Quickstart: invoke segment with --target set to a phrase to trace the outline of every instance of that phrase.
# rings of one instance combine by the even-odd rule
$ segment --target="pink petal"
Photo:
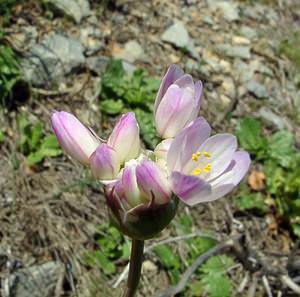
[[[156,114],[156,112],[157,108],[170,85],[174,83],[173,82],[183,75],[185,73],[176,65],[170,65],[166,73],[161,82],[161,84],[156,98],[155,101],[154,110]]]
[[[183,89],[184,88],[189,88],[194,91],[194,82],[192,76],[188,74],[184,74],[184,75],[177,79],[174,83],[174,84],[179,86],[179,87]]]
[[[123,115],[119,120],[115,126],[108,140],[108,145],[115,149],[118,155],[121,162],[122,163],[129,160],[137,157],[139,153],[140,147],[139,128],[135,116],[134,112],[130,112]]]
[[[144,160],[141,164],[137,166],[136,172],[138,185],[142,193],[147,197],[150,202],[153,197],[156,204],[163,204],[168,202],[170,198],[171,194],[170,187],[168,181],[164,172],[152,161]]]
[[[51,121],[53,130],[62,148],[72,157],[83,164],[88,165],[90,156],[96,149],[100,142],[88,128],[84,125],[73,115],[67,112],[62,111],[60,112],[54,112],[51,117]]]
[[[172,189],[175,194],[185,203],[191,206],[203,202],[203,199],[211,195],[211,186],[205,181],[196,176],[184,175],[179,172],[173,172],[171,177],[172,181]]]
[[[208,138],[211,132],[211,128],[207,122],[203,117],[199,117],[187,127],[184,129],[176,136],[171,145],[167,157],[167,164],[169,172],[177,170],[181,171],[184,166],[191,160],[192,154],[196,152],[204,141]]]
[[[201,99],[203,90],[203,86],[201,81],[197,81],[195,84],[195,94],[194,99],[195,99],[193,112],[191,116],[191,120],[193,120],[198,116],[201,104]]]
[[[203,202],[213,201],[222,197],[231,192],[235,187],[242,179],[248,171],[251,161],[248,153],[243,151],[238,151],[234,153],[233,160],[228,168],[228,172],[227,169],[224,174],[223,174],[217,178],[211,183],[212,191],[211,195],[204,197]]]
[[[110,147],[106,144],[101,144],[90,157],[90,162],[91,170],[93,175],[96,179],[105,180],[110,180],[114,179],[117,175],[120,169],[120,161],[116,152],[113,148]]]
[[[177,85],[171,85],[168,89],[160,103],[157,109],[155,116],[156,125],[158,133],[160,134],[162,138],[170,138],[175,136],[178,132],[184,128],[189,121],[193,110],[194,98],[194,92],[189,88],[180,89]]]
[[[208,173],[204,173],[200,176],[208,181],[212,180],[221,174],[229,165],[237,148],[237,142],[236,137],[230,134],[218,134],[209,138],[200,146],[199,151],[202,152],[208,152],[211,154],[211,158],[207,161],[211,164],[212,170]]]

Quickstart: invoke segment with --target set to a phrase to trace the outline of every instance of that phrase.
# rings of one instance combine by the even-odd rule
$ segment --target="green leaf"
[[[253,118],[245,118],[241,120],[240,120],[237,127],[237,134],[241,147],[249,151],[254,154],[258,157],[263,157],[267,146],[267,140],[262,135],[262,130],[261,123],[255,119]]]
[[[39,150],[40,151],[33,152],[28,155],[26,159],[27,163],[29,166],[33,166],[39,163],[43,160],[44,156],[43,152]]]
[[[180,261],[178,257],[172,250],[172,249],[165,245],[159,245],[154,248],[154,252],[155,254],[159,259],[162,265],[167,268],[174,268],[179,269],[180,267]]]
[[[189,262],[192,263],[199,255],[204,253],[210,249],[214,246],[215,246],[216,242],[214,239],[208,237],[200,236],[186,241],[189,246],[189,252],[188,250],[189,258]]]
[[[271,136],[268,143],[268,152],[269,156],[275,160],[279,164],[284,167],[288,167],[293,161],[295,157],[294,140],[294,138],[292,134],[286,131],[279,131]]]
[[[226,276],[225,276],[218,274],[211,274],[209,275],[205,275],[201,280],[201,282],[205,288],[205,289],[210,297],[230,297],[231,295],[232,287],[232,283],[230,279]]]
[[[117,115],[121,113],[124,107],[124,103],[120,100],[106,99],[107,100],[103,100],[100,104],[101,111],[105,114],[110,115]]]
[[[29,144],[30,150],[33,151],[37,148],[40,142],[43,135],[43,125],[40,121],[33,126],[31,130],[31,134],[28,140]]]
[[[183,235],[191,233],[192,229],[193,222],[191,216],[187,215],[181,215],[181,216],[176,218],[176,220],[173,220],[173,224],[175,225],[176,231],[178,235]]]
[[[299,223],[295,223],[293,224],[292,225],[293,231],[296,236],[300,238],[300,224]]]
[[[234,203],[235,207],[241,210],[258,210],[262,213],[264,213],[268,212],[268,208],[264,201],[264,196],[260,193],[244,193],[242,192],[236,199],[235,197]]]
[[[96,251],[90,252],[85,253],[84,258],[84,262],[88,265],[93,267],[97,267],[103,270],[104,273],[108,275],[112,274],[116,272],[116,268],[115,264],[108,259],[100,250]]]
[[[211,274],[222,273],[234,265],[234,262],[232,258],[226,255],[217,255],[219,256],[214,256],[209,258],[202,266],[200,269],[201,272],[205,274]]]
[[[203,286],[202,282],[198,280],[199,281],[193,281],[193,282],[189,284],[189,289],[188,294],[187,292],[188,297],[198,297],[203,295]]]
[[[138,108],[134,110],[140,127],[141,135],[143,139],[150,149],[152,149],[159,143],[159,139],[156,133],[156,129],[154,125],[153,114],[148,112],[146,112],[141,109]]]
[[[60,146],[58,141],[55,135],[53,134],[51,134],[43,138],[41,146],[41,149],[60,149]]]
[[[0,130],[0,143],[4,141],[4,132]]]

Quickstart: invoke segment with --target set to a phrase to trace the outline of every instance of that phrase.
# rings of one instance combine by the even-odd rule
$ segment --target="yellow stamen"
[[[197,151],[196,154],[199,158],[201,156],[201,152],[199,151]]]
[[[201,169],[197,168],[193,170],[193,174],[200,175],[201,173]]]
[[[198,157],[197,154],[192,154],[192,160],[194,161],[198,161]]]
[[[208,152],[204,152],[204,156],[208,158],[212,157],[210,156],[212,155]]]
[[[211,164],[207,164],[204,168],[204,170],[203,168],[204,172],[210,172],[211,170]]]

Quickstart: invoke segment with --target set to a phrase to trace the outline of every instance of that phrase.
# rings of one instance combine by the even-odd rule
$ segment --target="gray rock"
[[[22,61],[22,66],[25,76],[30,83],[35,86],[41,86],[61,80],[68,74],[83,65],[85,61],[85,58],[83,54],[84,49],[80,42],[74,39],[60,35],[54,35],[46,39],[40,44],[36,44],[27,55],[27,57]]]
[[[100,76],[102,75],[105,70],[107,65],[109,61],[109,58],[105,56],[99,56],[97,57],[91,57],[87,58],[86,63],[88,68],[92,71]]]
[[[146,60],[146,56],[142,47],[136,40],[131,40],[126,43],[123,50],[118,54],[115,56],[117,57],[129,62],[129,63],[133,63],[136,61],[142,61]]]
[[[269,95],[268,91],[266,90],[265,86],[264,86],[256,81],[254,80],[252,80],[248,82],[246,86],[248,91],[258,98],[267,98]]]
[[[124,69],[127,74],[132,75],[137,68],[132,64],[126,61],[124,61],[123,60],[122,65]]]
[[[256,39],[257,35],[257,32],[253,29],[250,27],[246,26],[242,26],[240,30],[240,34],[250,40]]]
[[[242,83],[244,83],[249,81],[253,78],[254,72],[255,71],[251,68],[250,68],[249,64],[246,63],[241,60],[235,60],[233,67],[234,71],[235,79]]]
[[[229,57],[235,58],[250,59],[251,57],[250,46],[232,45],[228,44],[224,44],[219,47],[221,51],[223,51],[225,55],[226,55]]]
[[[221,12],[224,19],[230,22],[239,20],[239,9],[236,3],[231,2],[227,1],[223,1],[207,0],[209,7],[213,12],[217,10]]]
[[[266,107],[262,107],[258,112],[258,115],[264,120],[268,123],[273,125],[279,130],[283,130],[281,129],[287,128],[287,126],[285,122],[282,117],[281,117],[276,114],[271,110]]]
[[[91,55],[95,53],[100,50],[103,46],[102,39],[102,35],[101,31],[97,28],[90,26],[92,27],[81,28],[80,33],[80,40],[82,44],[85,48],[85,51],[86,55]]]
[[[73,19],[76,23],[80,23],[83,18],[89,16],[91,12],[90,10],[90,6],[88,0],[47,0],[47,1],[50,5],[49,7],[66,15]]]
[[[182,22],[178,20],[175,20],[173,24],[165,31],[164,32],[161,37],[162,41],[167,42],[175,46],[175,47],[183,49],[188,51],[194,58],[198,59],[199,57],[195,47],[194,42],[190,37],[187,30]]]
[[[58,281],[62,274],[64,269],[62,264],[58,262],[48,262],[41,265],[28,268],[20,270],[10,275],[8,278],[4,279],[4,285],[3,296],[6,297],[53,297],[55,293],[55,289]]]

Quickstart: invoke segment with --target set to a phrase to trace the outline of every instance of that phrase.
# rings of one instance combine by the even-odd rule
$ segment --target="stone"
[[[253,40],[257,38],[257,32],[253,29],[250,27],[246,26],[242,26],[239,32],[240,32],[240,34],[250,40]]]
[[[244,37],[240,36],[233,36],[232,39],[232,43],[238,45],[248,45],[252,42],[250,40]]]
[[[228,77],[225,77],[223,81],[221,87],[222,85],[222,87],[224,91],[225,95],[227,95],[232,98],[234,97],[236,92],[235,90],[235,86],[233,81],[232,78]]]
[[[142,61],[146,60],[146,56],[142,47],[136,40],[131,40],[126,43],[123,50],[121,50],[121,52],[115,55],[115,57],[120,58],[130,63],[134,63],[136,61]]]
[[[109,61],[109,57],[103,56],[94,56],[86,59],[86,64],[88,68],[89,69],[93,72],[100,76],[103,74]]]
[[[268,123],[273,125],[279,130],[281,130],[287,128],[287,126],[285,122],[282,117],[281,117],[276,114],[271,110],[266,107],[262,107],[258,112],[258,115],[264,120]]]
[[[267,76],[272,77],[274,76],[273,70],[260,61],[258,60],[252,60],[249,64],[249,66],[251,70],[253,73],[256,72],[261,73]]]
[[[235,3],[227,1],[210,1],[212,0],[208,1],[209,6],[212,11],[216,11],[216,10],[220,11],[222,15],[225,20],[231,22],[239,20],[239,9],[237,5]]]
[[[58,262],[48,262],[41,265],[34,266],[18,270],[3,280],[4,284],[3,297],[51,297],[55,296],[55,290],[59,279],[62,275],[64,268],[62,264]]]
[[[30,51],[22,61],[22,66],[25,77],[33,86],[44,86],[50,83],[61,81],[66,75],[81,67],[85,63],[85,58],[83,54],[84,50],[83,46],[81,45],[79,41],[65,36],[57,34],[47,38],[39,44],[35,44]]]
[[[248,82],[249,81],[253,78],[254,74],[254,70],[246,63],[241,60],[235,60],[233,65],[234,73],[236,80],[237,80],[242,83]]]
[[[250,47],[248,46],[236,45],[224,44],[219,47],[222,52],[229,57],[235,58],[250,59],[251,57]]]
[[[188,32],[186,28],[182,22],[178,20],[175,20],[173,24],[168,28],[165,30],[161,37],[162,41],[169,43],[178,48],[180,48],[188,51],[191,55],[193,57],[197,59],[199,58],[199,54],[197,52],[195,47],[194,42],[190,37]]]
[[[95,53],[100,50],[103,46],[102,39],[102,35],[101,31],[93,26],[89,27],[83,28],[81,28],[80,33],[80,40],[81,44],[85,47],[85,51],[86,55],[91,55]]]
[[[55,11],[57,11],[66,15],[72,19],[77,23],[79,24],[83,18],[89,16],[91,12],[89,2],[88,0],[47,0],[47,3],[50,3],[49,7],[53,9]]]
[[[246,86],[247,90],[251,93],[256,97],[260,99],[261,98],[266,98],[270,95],[269,94],[266,89],[263,85],[254,80],[252,80],[248,82]]]

